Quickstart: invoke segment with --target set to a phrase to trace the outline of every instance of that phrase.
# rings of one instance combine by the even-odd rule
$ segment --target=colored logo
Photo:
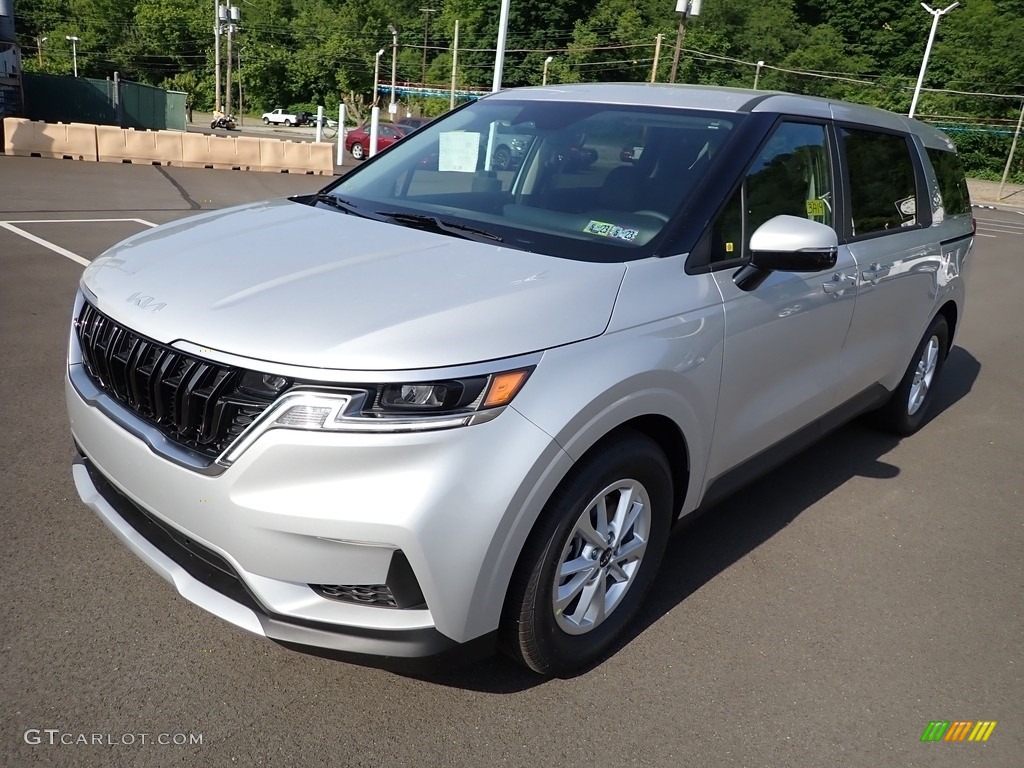
[[[960,742],[965,741],[979,742],[988,741],[998,721],[930,721],[920,738],[920,742],[956,741]]]

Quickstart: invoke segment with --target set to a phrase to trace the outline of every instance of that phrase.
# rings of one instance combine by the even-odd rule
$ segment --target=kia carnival
[[[922,427],[962,314],[974,227],[963,171],[947,136],[922,123],[876,109],[789,94],[682,86],[608,84],[532,88],[495,93],[439,118],[315,194],[207,212],[139,234],[111,248],[85,270],[73,312],[66,391],[78,454],[73,470],[79,495],[129,548],[189,600],[228,621],[291,647],[379,663],[430,662],[501,648],[538,673],[566,674],[604,658],[645,597],[675,525],[857,414],[873,410],[876,422],[903,436]],[[494,163],[495,147],[511,130],[520,144],[517,163]]]

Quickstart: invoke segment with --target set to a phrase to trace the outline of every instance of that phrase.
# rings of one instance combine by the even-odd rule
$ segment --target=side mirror
[[[750,262],[734,274],[734,281],[741,290],[750,291],[755,289],[774,271],[801,272],[817,272],[834,267],[837,261],[838,239],[836,232],[830,227],[815,221],[790,215],[779,215],[762,224],[753,234],[750,241]]]

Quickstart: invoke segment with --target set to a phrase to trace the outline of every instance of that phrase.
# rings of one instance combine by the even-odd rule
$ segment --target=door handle
[[[833,274],[831,281],[821,284],[825,293],[837,298],[841,297],[847,288],[853,287],[856,283],[856,275],[844,275],[837,272]]]
[[[863,271],[862,274],[863,278],[868,281],[873,285],[877,285],[881,278],[889,274],[890,270],[890,266],[884,266],[877,262],[873,262],[868,269]]]

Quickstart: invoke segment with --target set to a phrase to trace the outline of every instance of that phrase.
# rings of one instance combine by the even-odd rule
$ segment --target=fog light
[[[296,405],[289,408],[273,422],[277,425],[300,428],[321,428],[332,411],[331,407],[321,407],[306,405]]]

